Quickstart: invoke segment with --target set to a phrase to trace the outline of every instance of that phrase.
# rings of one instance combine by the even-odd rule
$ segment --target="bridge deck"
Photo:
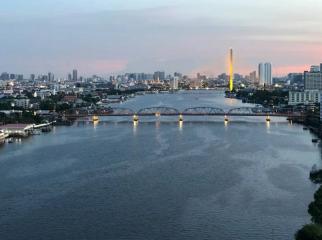
[[[186,116],[225,116],[229,117],[236,116],[245,117],[249,116],[250,117],[254,117],[258,116],[259,117],[264,116],[264,117],[268,116],[273,117],[303,117],[303,115],[295,114],[274,113],[253,113],[255,114],[247,113],[211,113],[207,114],[203,113],[183,113],[179,114],[175,113],[168,113],[166,114],[158,114],[159,117],[160,116],[181,116],[179,115]],[[107,114],[102,114],[96,113],[98,114],[79,114],[65,115],[65,117],[70,118],[74,118],[91,117],[95,116],[102,117],[131,117],[135,114],[115,114],[111,113]],[[156,116],[157,114],[155,113],[140,113],[134,115],[138,116],[142,116],[140,117],[149,116]]]

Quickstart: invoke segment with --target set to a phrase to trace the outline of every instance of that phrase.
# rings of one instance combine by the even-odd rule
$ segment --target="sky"
[[[227,71],[227,57],[230,46],[234,49],[235,61],[235,72],[246,74],[256,69],[259,62],[272,62],[274,76],[281,76],[290,72],[302,72],[310,66],[322,62],[322,0],[197,0],[40,0],[0,0],[0,73],[5,71],[24,74],[53,72],[59,76],[65,76],[75,68],[83,75],[88,76],[93,74],[106,75],[128,72],[151,72],[162,70],[171,73],[176,71],[191,75],[198,73],[216,75]]]

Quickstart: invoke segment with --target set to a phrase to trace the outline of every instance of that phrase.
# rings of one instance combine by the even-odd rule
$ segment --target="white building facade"
[[[260,63],[258,69],[259,77],[259,81],[260,85],[267,85],[269,86],[273,84],[272,79],[272,67],[271,63]]]
[[[289,94],[289,100],[288,104],[291,105],[298,105],[300,104],[307,105],[320,103],[321,99],[321,92],[318,90],[306,90],[304,91],[290,91]]]
[[[179,77],[175,77],[171,79],[170,82],[170,88],[173,90],[177,90],[179,86]]]
[[[17,108],[18,107],[25,109],[28,109],[30,106],[30,100],[26,98],[22,98],[24,99],[15,99],[14,104]]]

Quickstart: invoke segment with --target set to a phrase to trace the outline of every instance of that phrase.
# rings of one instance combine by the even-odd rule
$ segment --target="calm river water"
[[[79,123],[71,127],[56,127],[52,133],[32,137],[20,143],[6,145],[0,148],[0,240],[41,240],[45,239],[70,240],[94,239],[105,240],[179,240],[183,239],[200,240],[210,239],[227,240],[291,240],[296,230],[309,221],[307,208],[317,187],[308,180],[309,172],[314,164],[321,166],[321,149],[311,142],[312,136],[299,125],[291,125],[284,119],[272,119],[271,124],[267,125],[264,118],[245,118],[233,119],[226,127],[222,118],[208,118],[188,119],[181,127],[174,117],[159,122],[142,119],[136,127],[126,118],[105,119],[98,125]],[[236,100],[225,99],[221,92],[201,92],[139,96],[121,105],[137,110],[149,106],[171,106],[180,109],[196,106],[213,106],[228,109],[245,105]]]

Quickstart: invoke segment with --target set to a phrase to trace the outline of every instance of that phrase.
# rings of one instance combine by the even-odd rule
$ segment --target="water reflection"
[[[99,121],[94,121],[93,124],[93,128],[96,130],[99,123]]]
[[[157,119],[155,123],[155,126],[157,130],[159,130],[161,122],[160,123],[160,119]]]
[[[137,133],[138,124],[138,121],[133,121],[133,133],[135,137]]]
[[[181,133],[183,130],[183,121],[179,121],[179,129]]]

